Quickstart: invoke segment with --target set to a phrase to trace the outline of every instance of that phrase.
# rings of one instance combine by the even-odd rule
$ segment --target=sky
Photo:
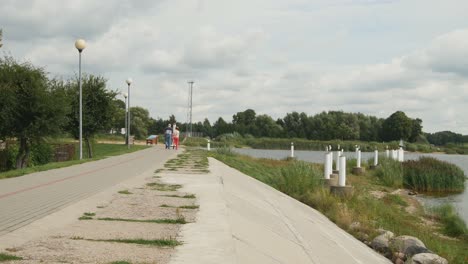
[[[126,78],[131,77],[131,105],[147,108],[152,117],[166,119],[173,113],[179,122],[186,122],[189,90],[188,81],[193,80],[193,121],[198,122],[208,118],[212,123],[220,117],[232,122],[232,114],[251,108],[258,114],[267,114],[276,119],[294,111],[312,115],[325,111],[357,112],[384,118],[397,111],[404,111],[410,118],[422,118],[425,133],[448,130],[468,135],[468,20],[466,16],[468,0],[188,0],[86,0],[74,1],[52,0],[0,0],[0,26],[3,30],[3,47],[0,52],[45,68],[51,77],[68,79],[78,74],[78,53],[74,46],[75,39],[85,39],[88,45],[82,54],[83,72],[101,75],[108,79],[108,89],[127,92]]]

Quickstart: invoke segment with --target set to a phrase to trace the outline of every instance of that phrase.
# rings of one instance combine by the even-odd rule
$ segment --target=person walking
[[[175,149],[178,150],[179,140],[180,131],[179,133],[179,127],[176,126],[174,131],[173,134],[173,140]]]
[[[165,147],[166,149],[170,149],[170,148],[172,144],[172,137],[173,131],[170,124],[169,124],[167,128],[166,128],[164,132],[165,136]]]

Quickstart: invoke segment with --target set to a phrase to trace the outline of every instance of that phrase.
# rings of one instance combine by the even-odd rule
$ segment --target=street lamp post
[[[83,50],[84,50],[86,46],[86,42],[82,39],[78,39],[77,41],[76,39],[75,46],[76,48],[79,52],[79,81],[78,79],[79,87],[79,159],[81,160],[83,157],[82,144],[83,146],[82,137],[82,93],[81,72],[81,54]]]
[[[128,101],[127,99],[128,105],[128,119],[127,124],[128,128],[127,135],[127,147],[130,148],[130,130],[131,124],[130,126],[131,120],[130,102],[130,86],[132,83],[133,82],[131,78],[128,78],[126,81],[126,82],[128,86]]]
[[[123,95],[125,99],[125,144],[128,144],[128,122],[127,118],[128,116],[128,112],[127,103],[128,93],[123,93]]]

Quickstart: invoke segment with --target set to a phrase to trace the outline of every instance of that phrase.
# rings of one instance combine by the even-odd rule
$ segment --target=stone
[[[351,223],[349,227],[351,230],[358,230],[361,226],[360,222],[356,222],[358,221]]]
[[[397,264],[403,264],[406,263],[402,260],[404,259],[398,258],[397,258],[394,263]]]
[[[448,261],[444,258],[432,253],[421,253],[415,255],[411,258],[409,258],[406,262],[406,264],[448,264]]]
[[[407,258],[411,258],[413,256],[417,254],[424,253],[434,253],[428,249],[424,247],[416,246],[409,246],[404,253],[406,253],[405,254]]]
[[[391,259],[392,257],[392,252],[389,246],[389,240],[393,237],[393,233],[389,231],[385,231],[385,232],[378,236],[373,239],[371,243],[371,247],[376,251],[380,253],[386,257],[387,258]]]
[[[406,252],[407,248],[414,246],[422,247],[426,248],[425,244],[420,240],[416,237],[403,235],[404,236],[399,236],[391,239],[389,245],[391,248],[396,250],[397,251],[402,252]]]

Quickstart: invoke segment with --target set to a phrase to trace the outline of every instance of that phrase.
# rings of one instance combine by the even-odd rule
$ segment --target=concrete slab
[[[180,240],[184,241],[184,245],[178,247],[170,263],[174,264],[187,263],[243,263],[296,263],[392,263],[375,252],[331,222],[319,212],[256,180],[235,170],[216,160],[210,159],[210,173],[206,175],[163,174],[163,180],[184,185],[183,191],[194,193],[200,205],[200,209],[195,223],[186,225],[182,228]]]

